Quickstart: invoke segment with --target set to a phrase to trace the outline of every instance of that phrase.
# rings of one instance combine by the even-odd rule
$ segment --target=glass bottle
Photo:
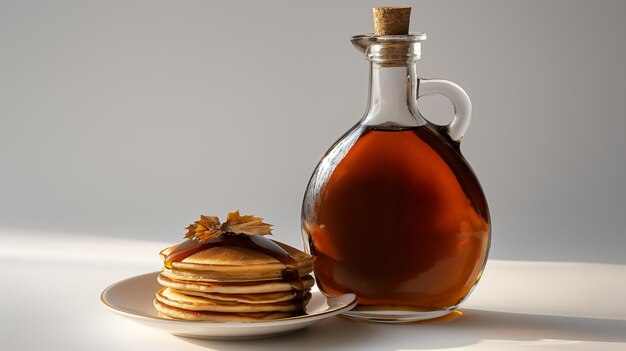
[[[359,35],[351,38],[353,45],[365,54],[370,63],[369,102],[363,118],[333,145],[318,164],[310,180],[304,196],[302,211],[303,237],[310,253],[316,256],[315,273],[318,288],[329,296],[353,292],[358,296],[359,306],[344,315],[351,318],[385,322],[405,322],[440,317],[452,311],[466,298],[480,278],[487,257],[490,240],[490,221],[487,203],[479,182],[460,151],[460,142],[470,122],[471,102],[463,89],[450,81],[420,78],[416,72],[424,33],[398,35]],[[417,109],[417,98],[427,95],[444,95],[453,103],[455,115],[451,123],[444,126],[435,125],[422,116]]]

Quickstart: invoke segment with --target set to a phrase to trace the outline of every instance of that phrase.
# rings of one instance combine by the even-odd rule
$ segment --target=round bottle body
[[[490,222],[487,204],[478,180],[460,152],[458,145],[436,126],[429,123],[423,126],[406,128],[381,128],[359,124],[340,139],[327,153],[315,170],[305,194],[302,212],[302,229],[310,253],[316,256],[315,275],[320,290],[329,296],[352,292],[358,296],[359,304],[347,317],[385,322],[405,322],[438,317],[447,314],[466,298],[479,279],[487,257],[490,239]]]

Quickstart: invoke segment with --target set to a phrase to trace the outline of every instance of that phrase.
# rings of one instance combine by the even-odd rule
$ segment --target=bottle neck
[[[364,125],[390,129],[420,126],[426,124],[425,120],[421,117],[417,109],[417,101],[419,81],[417,75],[415,62],[408,62],[404,65],[391,65],[387,63],[375,62],[370,62],[369,100],[367,110],[361,122]]]

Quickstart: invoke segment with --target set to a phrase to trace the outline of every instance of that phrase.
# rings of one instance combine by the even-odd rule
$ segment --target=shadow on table
[[[433,349],[458,347],[476,344],[486,340],[510,343],[518,342],[535,344],[546,340],[568,342],[626,342],[626,320],[619,320],[512,313],[468,309],[458,313],[454,317],[432,322],[424,322],[400,325],[377,324],[357,322],[341,318],[334,318],[300,331],[280,337],[263,339],[240,341],[219,341],[203,340],[179,337],[182,340],[216,350],[307,350],[351,348],[360,350]]]

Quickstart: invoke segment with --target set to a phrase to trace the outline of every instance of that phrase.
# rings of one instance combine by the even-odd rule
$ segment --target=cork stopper
[[[379,36],[388,35],[407,35],[409,31],[410,15],[411,7],[375,7],[373,11],[375,31],[375,35]]]

